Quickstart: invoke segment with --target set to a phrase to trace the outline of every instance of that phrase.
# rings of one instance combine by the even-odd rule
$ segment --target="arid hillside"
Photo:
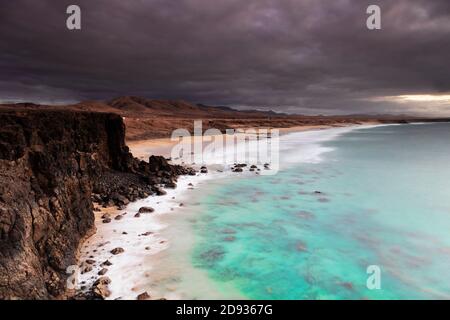
[[[180,100],[166,100],[148,99],[139,97],[126,96],[103,102],[97,101],[88,101],[70,105],[41,105],[30,103],[0,105],[0,109],[28,110],[33,109],[68,110],[84,112],[91,112],[114,113],[122,116],[126,125],[126,137],[128,141],[155,138],[169,137],[173,129],[184,128],[192,131],[195,120],[202,120],[203,129],[215,128],[223,131],[230,128],[234,129],[254,127],[281,128],[316,125],[341,125],[350,123],[375,122],[399,122],[420,120],[416,118],[399,116],[375,116],[361,115],[339,116],[314,116],[290,115],[268,111],[239,111],[228,107],[208,106],[201,104],[194,104]],[[427,122],[432,119],[419,119]]]

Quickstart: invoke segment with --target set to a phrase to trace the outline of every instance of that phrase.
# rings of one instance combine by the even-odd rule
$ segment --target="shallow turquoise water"
[[[427,124],[418,125],[386,126],[352,131],[323,144],[334,150],[322,155],[323,161],[315,164],[300,163],[280,172],[276,175],[232,179],[227,183],[217,185],[199,204],[201,212],[194,225],[195,241],[192,257],[194,267],[206,271],[215,286],[234,287],[245,297],[257,299],[387,299],[450,298],[450,124]],[[366,268],[370,265],[378,265],[381,269],[381,290],[369,290],[366,286],[367,275]]]

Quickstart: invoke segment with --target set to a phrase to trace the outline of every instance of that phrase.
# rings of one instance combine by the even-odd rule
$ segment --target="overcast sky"
[[[390,113],[450,114],[450,0],[162,0],[15,0],[0,2],[0,101],[68,102],[90,99],[108,99],[123,95],[136,95],[152,98],[168,98],[215,105],[226,105],[244,108],[265,108],[282,111],[311,114]],[[69,4],[78,4],[82,11],[82,31],[69,31],[66,27],[66,9]],[[382,12],[382,31],[369,31],[366,26],[366,9],[371,4],[380,5]]]

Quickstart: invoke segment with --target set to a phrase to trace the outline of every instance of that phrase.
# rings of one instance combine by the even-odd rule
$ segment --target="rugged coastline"
[[[149,162],[139,161],[132,156],[125,144],[125,127],[121,117],[113,114],[65,111],[33,110],[3,110],[0,115],[0,178],[2,182],[0,186],[0,299],[57,299],[69,297],[72,293],[66,290],[67,268],[77,263],[77,251],[81,242],[94,231],[93,201],[104,207],[114,205],[118,207],[149,195],[165,193],[160,186],[173,186],[180,174],[193,174],[193,170],[168,164],[163,157],[152,157]]]
[[[151,224],[154,214],[147,214],[156,208],[156,213],[163,213],[178,205],[178,193],[173,192],[179,183],[182,190],[194,188],[195,180],[183,179],[177,180],[181,175],[192,176],[197,174],[194,169],[170,164],[157,150],[149,153],[144,143],[133,143],[138,151],[131,153],[126,143],[126,120],[121,114],[56,108],[42,108],[34,106],[8,107],[0,109],[0,246],[0,299],[104,299],[110,296],[111,279],[107,277],[117,266],[109,267],[111,262],[101,256],[98,247],[105,239],[92,237],[95,233],[95,218],[107,232],[97,235],[104,238],[109,234],[120,233],[127,237],[131,247],[136,243],[144,243],[127,235],[127,231],[116,227],[119,220],[133,219],[136,229],[134,235],[142,238],[153,239],[152,245],[147,245],[142,249],[150,253],[164,249],[165,240],[154,236],[147,230],[140,230],[139,217]],[[313,125],[306,121],[308,125],[287,129],[286,132],[360,124],[366,121],[351,119],[333,119]],[[69,266],[78,266],[82,274],[82,293],[67,289],[68,270]],[[78,254],[85,240],[89,237],[95,247],[94,252],[85,251]],[[109,255],[120,256],[124,250],[119,244],[104,251]],[[388,120],[372,119],[370,123],[404,123],[412,120],[392,119]],[[133,203],[145,199],[152,199],[149,208],[140,210]],[[146,291],[136,291],[132,298],[147,299]],[[259,125],[264,126],[272,121],[260,114]],[[235,172],[252,171],[251,168],[238,168]],[[280,116],[280,124],[285,122],[284,116]],[[164,139],[165,148],[171,145]],[[112,287],[124,284],[120,281]]]

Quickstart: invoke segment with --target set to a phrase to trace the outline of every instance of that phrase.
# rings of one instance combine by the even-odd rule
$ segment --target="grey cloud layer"
[[[374,101],[372,97],[424,93],[450,93],[450,1],[446,0],[352,0],[149,0],[145,1],[99,0],[58,1],[54,0],[17,0],[1,2],[0,8],[0,99],[55,101],[92,99],[105,99],[124,94],[163,98],[181,98],[195,102],[275,109],[306,113],[419,112],[424,104],[408,105]],[[65,29],[65,8],[74,2],[82,7],[82,31],[72,32]],[[366,9],[369,4],[379,4],[383,14],[383,30],[374,32],[365,29]],[[447,112],[447,105],[437,105],[431,111]]]

